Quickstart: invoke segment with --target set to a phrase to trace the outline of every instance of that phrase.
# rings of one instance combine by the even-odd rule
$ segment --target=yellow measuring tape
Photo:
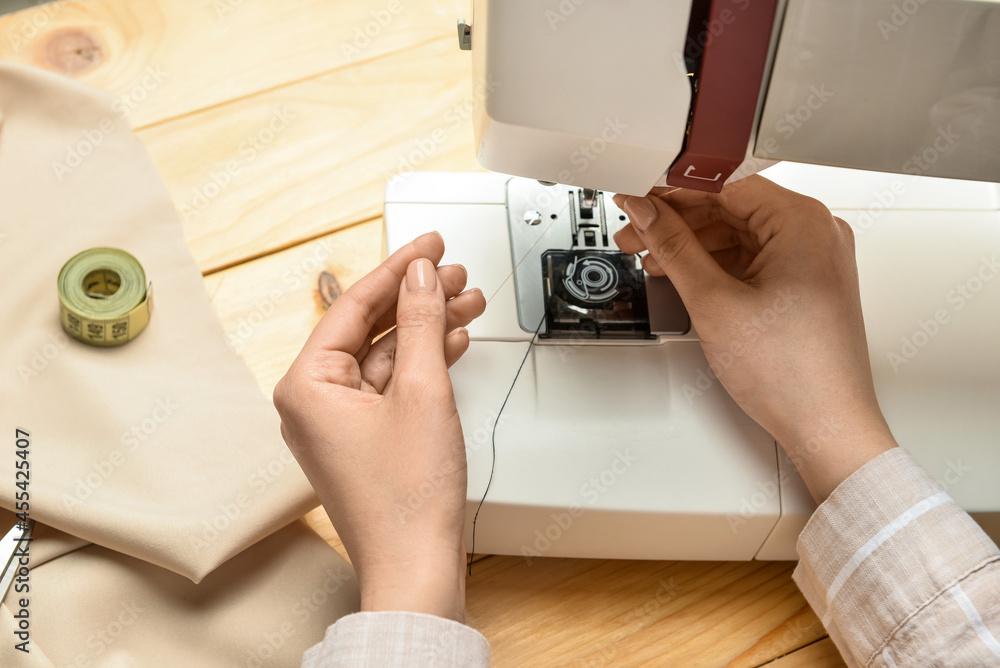
[[[87,250],[72,257],[61,269],[57,282],[60,307],[60,320],[63,328],[69,335],[87,344],[98,346],[117,346],[132,340],[147,326],[152,309],[152,284],[146,282],[145,272],[136,258],[122,250],[106,246]]]

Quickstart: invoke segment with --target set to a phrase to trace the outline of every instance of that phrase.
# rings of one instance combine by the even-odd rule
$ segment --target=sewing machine
[[[718,560],[795,559],[795,539],[815,507],[803,483],[772,437],[743,413],[714,378],[683,305],[667,279],[646,276],[634,257],[617,251],[612,234],[629,221],[609,193],[643,194],[658,184],[718,191],[725,182],[758,171],[788,188],[819,198],[855,228],[866,326],[878,398],[895,437],[996,540],[1000,535],[1000,345],[1000,185],[960,179],[1000,180],[1000,106],[953,87],[956,76],[967,84],[992,46],[983,35],[1000,24],[1000,4],[985,2],[927,2],[893,19],[893,3],[868,0],[673,1],[475,0],[472,23],[459,22],[459,44],[472,52],[477,107],[475,127],[480,163],[500,173],[412,173],[395,176],[386,189],[385,220],[390,253],[424,231],[439,230],[446,241],[445,263],[461,262],[488,299],[487,312],[470,326],[471,349],[451,370],[469,458],[467,548],[476,511],[476,551],[537,556]],[[908,59],[926,64],[928,51],[943,63],[925,68],[914,86]],[[970,47],[969,30],[982,37],[981,53]],[[892,82],[893,95],[871,95]]]

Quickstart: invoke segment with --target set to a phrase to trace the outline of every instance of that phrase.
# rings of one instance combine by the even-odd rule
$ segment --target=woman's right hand
[[[852,229],[818,201],[783,188],[757,175],[725,186],[719,195],[682,189],[643,197],[614,196],[616,203],[628,213],[631,222],[614,237],[622,251],[636,253],[649,250],[642,263],[651,275],[668,275],[686,305],[714,374],[746,413],[774,436],[792,459],[817,502],[822,502],[843,479],[869,460],[896,445],[880,411],[874,391],[862,313]]]

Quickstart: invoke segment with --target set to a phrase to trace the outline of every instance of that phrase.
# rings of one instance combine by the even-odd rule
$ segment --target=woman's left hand
[[[464,291],[467,275],[460,265],[436,267],[445,250],[441,235],[432,233],[417,238],[340,296],[324,315],[274,393],[284,439],[317,492],[358,573],[363,611],[392,610],[423,612],[464,622],[464,573],[466,556],[463,541],[467,479],[466,452],[448,369],[468,348],[469,338],[464,326],[483,313],[486,303],[479,289]]]

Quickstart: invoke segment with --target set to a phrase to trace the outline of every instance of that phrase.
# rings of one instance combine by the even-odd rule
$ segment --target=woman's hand
[[[651,275],[668,275],[685,303],[713,372],[745,412],[774,436],[792,458],[817,502],[824,500],[843,479],[870,459],[896,445],[881,414],[874,391],[863,320],[852,229],[818,201],[787,190],[757,175],[725,186],[719,195],[679,189],[642,198],[617,195],[614,201],[628,213],[631,222],[614,237],[623,252],[649,251],[642,264]]]
[[[485,300],[480,290],[465,291],[466,271],[458,265],[435,268],[444,253],[444,242],[438,233],[418,237],[341,295],[322,318],[274,393],[283,437],[313,485],[352,560],[361,586],[362,611],[391,610],[422,612],[464,621],[464,569],[466,556],[463,540],[467,479],[465,445],[447,368],[464,353],[470,343],[465,326],[485,310]]]

